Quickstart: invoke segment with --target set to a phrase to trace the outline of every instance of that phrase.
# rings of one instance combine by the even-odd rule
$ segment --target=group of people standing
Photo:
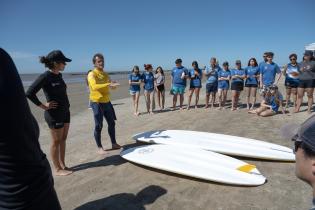
[[[71,174],[73,171],[66,166],[65,159],[66,141],[70,124],[70,105],[67,93],[67,86],[62,77],[61,72],[65,70],[66,62],[71,62],[71,59],[67,58],[60,50],[54,50],[47,55],[40,57],[40,61],[48,70],[43,73],[31,84],[26,93],[27,98],[40,108],[44,110],[44,116],[50,130],[52,141],[50,148],[51,157],[55,171],[55,175],[63,176]],[[108,127],[108,132],[112,145],[112,149],[119,149],[122,147],[116,142],[115,131],[115,123],[116,117],[114,109],[110,101],[110,96],[109,89],[113,89],[120,85],[115,81],[111,81],[109,75],[104,70],[104,56],[98,52],[92,59],[94,69],[90,71],[87,77],[89,86],[90,93],[89,97],[90,103],[93,113],[95,123],[94,132],[95,141],[98,148],[97,152],[100,154],[105,154],[107,153],[103,147],[101,141],[101,133],[103,126],[103,117],[107,121]],[[41,88],[46,96],[46,103],[41,102],[36,95]]]
[[[194,107],[198,108],[200,90],[202,87],[202,81],[204,77],[206,81],[205,87],[206,91],[205,108],[213,108],[218,94],[218,109],[220,110],[226,107],[227,96],[228,90],[231,90],[231,111],[238,109],[239,100],[241,92],[245,89],[246,95],[246,106],[250,113],[254,113],[264,117],[276,114],[281,107],[283,114],[290,105],[290,99],[292,94],[293,100],[294,112],[299,112],[303,99],[304,93],[307,92],[308,102],[308,107],[307,111],[310,113],[312,108],[315,83],[315,62],[312,53],[305,51],[302,63],[297,63],[297,55],[292,53],[289,57],[290,61],[281,73],[280,67],[273,61],[274,54],[271,52],[265,52],[263,56],[263,60],[259,65],[255,58],[250,58],[246,67],[243,68],[240,60],[236,60],[235,67],[230,68],[228,61],[223,62],[221,69],[216,58],[211,58],[209,67],[200,68],[197,61],[193,61],[190,69],[183,67],[181,58],[175,61],[175,66],[171,72],[171,87],[170,92],[173,96],[173,103],[171,109],[175,110],[179,95],[179,108],[183,110],[184,95],[188,79],[190,82],[187,106],[187,111],[191,106],[191,99],[195,93],[195,103]],[[143,83],[147,112],[152,114],[154,109],[154,92],[156,92],[159,106],[162,111],[165,107],[165,76],[162,67],[159,66],[153,74],[153,68],[151,64],[144,64],[145,71],[142,75],[136,65],[129,76],[130,92],[133,98],[134,114],[138,116],[139,114],[138,108],[141,85]],[[278,88],[278,84],[282,74],[285,76],[286,98],[285,107],[282,107],[283,103],[283,97]],[[257,90],[262,98],[261,107],[255,109]]]

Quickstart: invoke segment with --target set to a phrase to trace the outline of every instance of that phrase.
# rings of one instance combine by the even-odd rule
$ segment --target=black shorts
[[[284,83],[284,85],[288,88],[297,88],[299,85],[299,81],[297,80],[292,80],[286,79]]]
[[[232,82],[231,89],[231,90],[242,91],[243,91],[243,82]]]
[[[258,86],[258,84],[245,84],[245,88],[246,87],[252,88],[251,87],[257,88]]]
[[[212,93],[216,93],[218,90],[218,85],[215,83],[208,83],[210,84],[206,84],[206,92],[207,94]]]
[[[312,80],[300,80],[299,83],[298,87],[301,88],[314,88],[315,86],[315,79],[310,79]]]
[[[70,111],[68,110],[61,110],[55,109],[57,110],[52,109],[50,110],[45,111],[44,115],[46,123],[48,124],[49,128],[54,129],[58,129],[63,128],[65,123],[70,123]]]
[[[162,85],[158,85],[157,88],[160,92],[162,92],[166,89],[165,88],[164,84],[160,84]]]

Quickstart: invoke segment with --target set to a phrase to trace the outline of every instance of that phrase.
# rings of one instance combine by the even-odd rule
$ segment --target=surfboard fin
[[[248,173],[257,167],[255,165],[247,164],[245,165],[243,165],[237,168],[237,170]]]

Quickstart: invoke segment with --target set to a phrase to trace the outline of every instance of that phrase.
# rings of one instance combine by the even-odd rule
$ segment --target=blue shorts
[[[136,94],[136,93],[140,93],[140,90],[135,90],[137,91],[133,90],[128,91],[130,92],[130,96],[131,94],[132,96]]]
[[[218,88],[219,89],[224,90],[228,90],[229,88],[229,83],[228,82],[220,83],[219,81]]]
[[[206,92],[207,94],[212,93],[216,93],[218,89],[218,87],[217,83],[207,83],[206,86]]]
[[[173,86],[172,89],[172,93],[175,94],[184,94],[185,92],[185,87],[183,87]]]

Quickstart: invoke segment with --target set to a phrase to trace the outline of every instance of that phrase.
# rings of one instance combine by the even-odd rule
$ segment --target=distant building
[[[305,51],[311,51],[312,52],[314,57],[315,57],[315,43],[311,43],[311,44],[305,46]]]

